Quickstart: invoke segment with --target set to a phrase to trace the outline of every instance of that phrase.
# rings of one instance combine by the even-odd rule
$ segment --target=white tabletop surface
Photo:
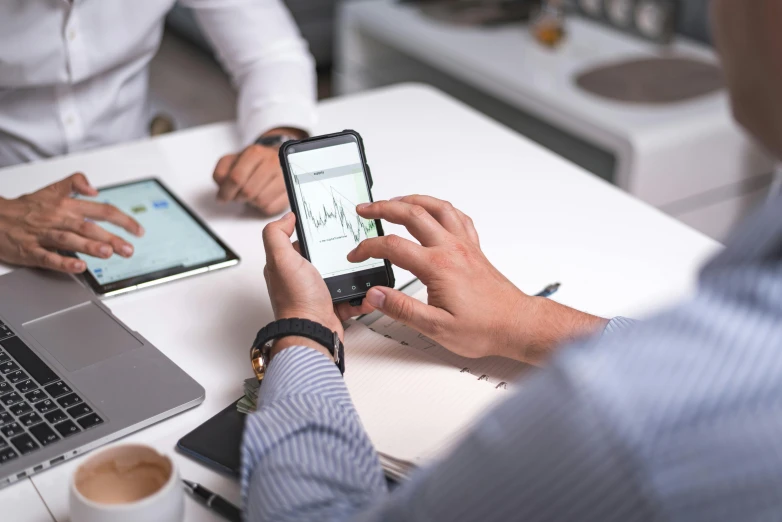
[[[719,245],[476,112],[427,87],[404,85],[322,103],[318,131],[325,133],[353,127],[363,135],[375,182],[374,194],[377,200],[410,193],[425,193],[447,198],[474,218],[487,256],[521,289],[532,293],[557,280],[564,285],[554,299],[596,314],[640,316],[690,293],[698,267]],[[257,329],[273,319],[262,272],[265,260],[260,235],[266,220],[239,204],[217,204],[211,173],[217,158],[238,148],[233,124],[224,123],[57,159],[0,170],[0,194],[7,198],[28,192],[77,171],[84,171],[97,186],[153,175],[161,177],[187,203],[195,209],[242,258],[241,266],[109,299],[105,302],[122,321],[140,332],[206,388],[206,398],[203,405],[123,439],[148,443],[174,456],[184,475],[238,503],[238,483],[174,453],[175,441],[240,396],[242,379],[251,375],[246,351]],[[68,520],[67,481],[81,459],[75,459],[0,491],[0,505],[18,521],[49,521],[48,511],[59,521]],[[188,499],[186,520],[220,520]],[[36,489],[47,506],[34,503]],[[401,233],[397,226],[388,231]]]

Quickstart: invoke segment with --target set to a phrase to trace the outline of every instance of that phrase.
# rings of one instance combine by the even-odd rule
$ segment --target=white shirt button
[[[67,115],[65,119],[65,121],[66,125],[70,126],[74,124],[75,120],[74,116],[72,115]]]
[[[77,36],[77,33],[75,29],[69,29],[67,33],[68,39],[71,41],[75,40]]]

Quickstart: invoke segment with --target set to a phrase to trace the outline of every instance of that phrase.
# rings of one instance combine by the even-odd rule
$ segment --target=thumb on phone
[[[447,311],[426,304],[397,290],[384,287],[373,287],[367,293],[365,299],[372,306],[386,315],[408,326],[429,337],[437,338],[445,329],[451,316]]]

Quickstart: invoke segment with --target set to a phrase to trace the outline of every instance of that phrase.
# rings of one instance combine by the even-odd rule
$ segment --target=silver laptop
[[[0,488],[201,403],[206,395],[203,388],[144,338],[121,323],[95,296],[72,277],[35,270],[20,269],[0,277]]]

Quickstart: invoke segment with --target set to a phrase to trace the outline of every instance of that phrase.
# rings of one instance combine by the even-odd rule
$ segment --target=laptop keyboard
[[[0,466],[20,456],[28,454],[60,440],[103,423],[103,419],[78,395],[6,325],[0,320]]]

